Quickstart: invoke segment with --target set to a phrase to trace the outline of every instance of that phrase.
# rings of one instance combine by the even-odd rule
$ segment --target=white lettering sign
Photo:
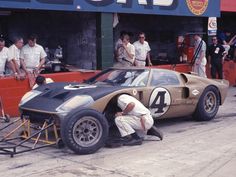
[[[173,4],[173,0],[153,0],[153,5],[162,6],[171,6]]]
[[[172,5],[174,0],[153,0],[153,5],[160,6],[170,6]],[[147,1],[148,0],[138,0],[138,3],[141,5],[146,5],[148,4]],[[127,2],[127,0],[117,0],[117,3],[124,4],[128,3]],[[103,1],[101,0],[92,0],[95,1]]]

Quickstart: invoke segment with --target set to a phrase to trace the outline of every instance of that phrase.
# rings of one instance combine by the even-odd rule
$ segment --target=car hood
[[[57,108],[65,102],[76,96],[83,95],[89,96],[91,97],[93,101],[95,101],[100,98],[109,94],[122,88],[122,87],[118,86],[104,85],[92,85],[86,84],[66,83],[53,83],[42,86],[41,86],[34,90],[40,92],[40,94],[29,100],[26,103],[20,104],[20,109],[36,110],[44,112],[56,112],[56,108]]]

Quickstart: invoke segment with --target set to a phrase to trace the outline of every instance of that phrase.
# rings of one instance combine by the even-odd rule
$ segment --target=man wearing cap
[[[150,58],[150,50],[151,50],[149,45],[147,41],[145,41],[145,33],[141,32],[139,34],[139,40],[133,43],[135,44],[133,44],[135,48],[135,66],[141,67],[146,66],[146,58],[148,62],[148,66],[152,66],[152,64]]]
[[[194,37],[195,42],[194,47],[194,54],[195,60],[193,64],[193,71],[197,73],[199,76],[203,77],[207,77],[206,74],[206,67],[205,67],[207,63],[206,56],[206,44],[202,39],[199,34],[195,34]]]
[[[31,72],[35,71],[36,75],[42,67],[45,62],[46,53],[44,50],[42,46],[37,44],[37,39],[36,35],[30,35],[28,38],[28,44],[25,45],[22,49],[20,55],[20,59],[23,70],[28,74],[29,73],[33,73]]]

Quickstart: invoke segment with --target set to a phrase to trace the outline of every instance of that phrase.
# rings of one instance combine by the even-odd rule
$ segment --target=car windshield
[[[150,70],[144,69],[108,69],[104,71],[95,76],[90,79],[86,81],[86,83],[95,84],[108,84],[116,86],[125,86],[130,87],[137,86],[146,86],[148,81],[149,71]]]

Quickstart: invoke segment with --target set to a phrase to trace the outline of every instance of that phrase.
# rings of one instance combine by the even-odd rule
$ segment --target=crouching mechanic
[[[115,116],[116,116],[115,121],[116,125],[118,128],[120,133],[123,138],[123,145],[131,146],[134,145],[141,145],[143,138],[139,137],[135,130],[140,130],[146,133],[150,129],[152,129],[152,135],[158,136],[162,141],[163,136],[161,132],[159,132],[154,126],[153,128],[154,121],[149,110],[139,101],[135,98],[131,96],[126,94],[123,94],[118,97],[118,105],[122,111],[123,112],[117,112]]]

